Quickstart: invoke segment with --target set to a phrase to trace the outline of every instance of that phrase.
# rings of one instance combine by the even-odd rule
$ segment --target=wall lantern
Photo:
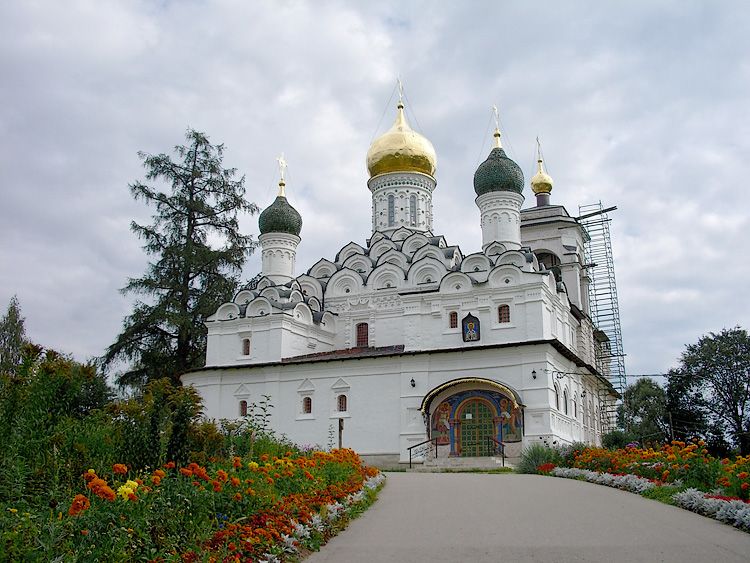
[[[536,370],[532,370],[531,374],[533,379],[536,379],[537,375],[537,374]]]
[[[416,383],[414,379],[415,378],[411,378],[410,383],[412,388],[414,388],[416,385]]]

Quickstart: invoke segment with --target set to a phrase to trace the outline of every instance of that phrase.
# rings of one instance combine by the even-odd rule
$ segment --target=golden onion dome
[[[538,172],[532,177],[530,182],[532,191],[536,194],[548,194],[551,192],[553,185],[553,179],[543,170],[543,161],[540,155],[538,159]]]
[[[367,154],[367,167],[371,177],[390,172],[418,172],[434,176],[436,169],[437,157],[433,146],[428,139],[411,129],[405,117],[403,103],[399,101],[396,119],[392,127],[372,143]]]

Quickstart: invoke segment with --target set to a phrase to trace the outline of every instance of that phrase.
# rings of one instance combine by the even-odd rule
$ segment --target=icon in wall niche
[[[463,341],[465,342],[480,341],[480,320],[471,314],[468,314],[462,321],[462,329]]]

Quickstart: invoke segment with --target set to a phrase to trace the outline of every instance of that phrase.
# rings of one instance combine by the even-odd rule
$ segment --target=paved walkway
[[[388,480],[377,502],[360,518],[308,559],[305,563],[454,562],[561,562],[583,561],[601,563],[630,562],[700,562],[717,563],[750,561],[750,535],[696,514],[615,489],[573,480],[526,475],[500,474],[388,473]]]

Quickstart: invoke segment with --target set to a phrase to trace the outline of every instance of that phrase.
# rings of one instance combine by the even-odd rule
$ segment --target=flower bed
[[[80,560],[171,560],[194,561],[235,559],[276,561],[301,549],[316,549],[353,514],[374,499],[374,491],[385,479],[376,469],[364,467],[355,452],[343,450],[271,457],[263,454],[257,462],[236,457],[229,462],[203,466],[193,463],[178,469],[173,462],[146,474],[133,474],[123,464],[116,464],[106,475],[91,469],[84,474],[85,488],[71,500],[65,511],[59,511],[51,521],[57,530],[53,554],[63,557],[75,555]],[[4,533],[6,555],[21,559],[32,553],[34,540],[50,522],[50,518],[9,508],[5,523],[13,524]]]
[[[551,472],[551,475],[558,477],[577,479],[583,479],[587,481],[629,491],[640,494],[655,487],[655,483],[647,479],[633,475],[616,475],[608,473],[602,473],[583,469],[555,467]]]
[[[575,454],[570,467],[539,467],[538,472],[560,477],[580,479],[621,489],[663,500],[703,515],[711,517],[746,531],[750,531],[750,456],[738,456],[735,460],[713,458],[707,451],[702,440],[690,444],[677,441],[658,449],[642,449],[632,445],[622,449],[585,448]]]
[[[677,505],[688,510],[713,518],[741,529],[750,532],[750,503],[743,500],[714,496],[690,487],[686,490],[675,494],[673,498]]]

